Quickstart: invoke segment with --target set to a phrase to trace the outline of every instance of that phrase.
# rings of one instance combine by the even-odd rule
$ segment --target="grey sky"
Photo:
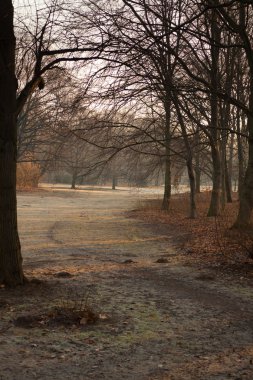
[[[41,8],[45,4],[45,0],[13,0],[14,10],[15,8],[15,13],[19,14],[23,14],[27,15],[31,14],[35,12],[36,8]]]

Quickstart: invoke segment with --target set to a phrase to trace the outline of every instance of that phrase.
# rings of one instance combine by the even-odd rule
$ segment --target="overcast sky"
[[[14,8],[16,13],[28,14],[28,15],[33,13],[36,9],[37,8],[41,8],[45,3],[45,1],[43,0],[13,0],[13,2]]]

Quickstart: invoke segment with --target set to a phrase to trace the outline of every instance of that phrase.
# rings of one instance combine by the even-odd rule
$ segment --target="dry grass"
[[[253,265],[253,231],[249,230],[239,231],[231,228],[235,220],[238,209],[238,203],[235,193],[233,204],[227,204],[225,209],[219,217],[215,218],[206,216],[208,210],[211,194],[210,192],[205,192],[197,195],[197,201],[198,217],[194,220],[187,217],[189,213],[189,207],[188,194],[181,194],[173,196],[171,201],[169,213],[161,211],[161,200],[156,199],[143,202],[135,213],[135,215],[153,223],[165,224],[172,231],[185,254],[186,260],[195,262],[203,261],[212,265],[241,264]]]

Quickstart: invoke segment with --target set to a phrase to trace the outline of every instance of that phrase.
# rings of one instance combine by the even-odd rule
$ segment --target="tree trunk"
[[[192,164],[192,160],[189,160],[187,163],[187,167],[189,180],[190,188],[190,218],[194,219],[197,215],[196,200],[195,202],[196,194],[196,189],[194,172]]]
[[[243,143],[241,135],[240,136],[241,130],[241,120],[243,125],[245,123],[244,116],[240,117],[240,112],[238,109],[237,114],[237,140],[238,164],[238,187],[239,199],[241,198],[243,185],[245,173],[244,166],[244,156]]]
[[[232,195],[232,184],[231,175],[231,171],[229,171],[228,166],[227,160],[225,163],[225,179],[226,193],[226,197],[227,203],[231,203],[233,202]]]
[[[195,201],[196,195],[196,188],[194,171],[193,166],[193,159],[192,150],[187,133],[187,131],[183,117],[181,111],[178,100],[177,94],[175,93],[174,92],[173,101],[176,109],[179,122],[182,132],[184,142],[186,150],[186,161],[189,181],[190,189],[190,218],[194,219],[197,215],[196,200]]]
[[[76,189],[76,185],[77,175],[75,171],[74,171],[72,175],[71,189]]]
[[[0,123],[1,127],[0,132],[0,283],[10,286],[15,286],[24,283],[24,278],[22,264],[21,250],[17,226],[16,176],[17,140],[16,109],[16,93],[17,83],[15,75],[15,40],[13,24],[13,8],[11,0],[0,1]]]
[[[223,106],[220,106],[220,118],[222,130],[221,131],[221,154],[220,152],[221,160],[221,206],[222,210],[224,210],[227,202],[228,197],[231,197],[231,194],[229,194],[230,190],[227,180],[228,180],[227,159],[227,130],[229,126],[230,105],[226,102],[224,102]]]
[[[232,120],[231,117],[231,104],[225,100],[222,104],[220,112],[220,117],[222,129],[222,137],[221,141],[222,151],[221,155],[222,159],[222,184],[223,190],[222,199],[222,203],[223,209],[227,202],[232,204],[232,179],[231,181],[232,170],[233,150],[234,134],[231,135],[230,143],[229,148],[229,162],[227,159],[227,147],[229,139],[228,136],[228,131]],[[226,72],[225,77],[225,91],[229,98],[232,94],[232,89],[233,79],[235,76],[235,71],[236,65],[235,61],[238,53],[235,49],[228,49],[225,54],[225,61],[224,63]],[[229,46],[231,43],[231,35],[227,35],[227,42]]]
[[[226,187],[226,142],[222,141],[221,146],[222,151],[221,152],[221,209],[224,210],[226,205],[227,198]]]
[[[162,210],[167,211],[169,210],[169,207],[171,195],[171,182],[172,184],[171,175],[171,159],[170,154],[171,156],[170,146],[171,142],[170,127],[171,115],[170,110],[171,102],[170,100],[166,102],[165,109],[166,116],[165,125],[165,155],[166,153],[165,162],[165,176],[164,193],[162,205]]]
[[[201,193],[201,171],[198,166],[197,168],[196,166],[195,171],[195,177],[196,189],[196,193],[199,194]],[[197,166],[197,162],[196,160],[196,164]]]
[[[116,190],[117,182],[117,177],[114,175],[113,174],[112,181],[112,190]]]
[[[220,134],[218,118],[218,98],[216,94],[212,93],[210,97],[211,113],[211,139],[210,141],[211,145],[211,149],[213,169],[213,184],[211,200],[208,213],[208,216],[218,216],[220,211],[221,201],[222,179],[222,171],[221,156],[219,142],[220,138]],[[219,46],[211,45],[211,54],[212,58],[211,65],[210,75],[211,83],[214,90],[219,88],[220,75],[219,77]],[[217,22],[217,15],[215,10],[212,11],[211,28],[211,34],[215,41],[220,41],[220,31]]]
[[[246,172],[245,179],[242,189],[242,192],[240,198],[240,204],[238,216],[235,225],[234,224],[235,227],[244,228],[250,227],[251,211],[252,213],[253,203],[253,143],[250,143],[250,145],[249,149],[251,152],[251,158],[250,158]]]
[[[194,153],[195,159],[195,180],[196,192],[197,194],[201,193],[201,177],[200,158],[200,140],[199,127],[196,132],[195,143],[194,141],[195,147],[195,155]]]
[[[251,90],[249,102],[249,108],[252,112],[248,114],[248,125],[249,137],[248,141],[249,147],[249,154],[248,163],[245,175],[244,181],[241,187],[239,211],[236,222],[234,226],[239,228],[244,227],[250,227],[250,222],[253,205],[253,74],[252,72],[251,81],[251,85],[250,90]]]
[[[231,201],[232,201],[232,197],[233,185],[232,187],[233,181],[233,163],[234,145],[234,134],[232,134],[229,148],[229,157],[227,165],[227,169],[228,185],[226,186],[229,186],[230,190],[231,197]],[[228,201],[229,203],[229,198]]]
[[[165,177],[164,192],[162,206],[162,210],[167,211],[169,210],[169,207],[171,195],[171,162],[169,154],[166,156],[165,165]],[[167,152],[167,149],[166,150]]]
[[[213,185],[211,199],[210,205],[209,207],[208,216],[218,216],[220,212],[221,202],[221,181],[222,179],[220,154],[218,148],[216,147],[212,147],[212,151],[213,173]]]

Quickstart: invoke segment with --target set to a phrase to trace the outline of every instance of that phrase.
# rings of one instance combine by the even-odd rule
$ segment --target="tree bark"
[[[0,132],[0,283],[10,286],[15,286],[24,283],[24,278],[22,266],[21,248],[18,234],[17,221],[16,179],[17,138],[16,111],[16,93],[17,83],[15,75],[15,40],[13,24],[13,8],[11,0],[0,1],[0,123],[1,127]]]

